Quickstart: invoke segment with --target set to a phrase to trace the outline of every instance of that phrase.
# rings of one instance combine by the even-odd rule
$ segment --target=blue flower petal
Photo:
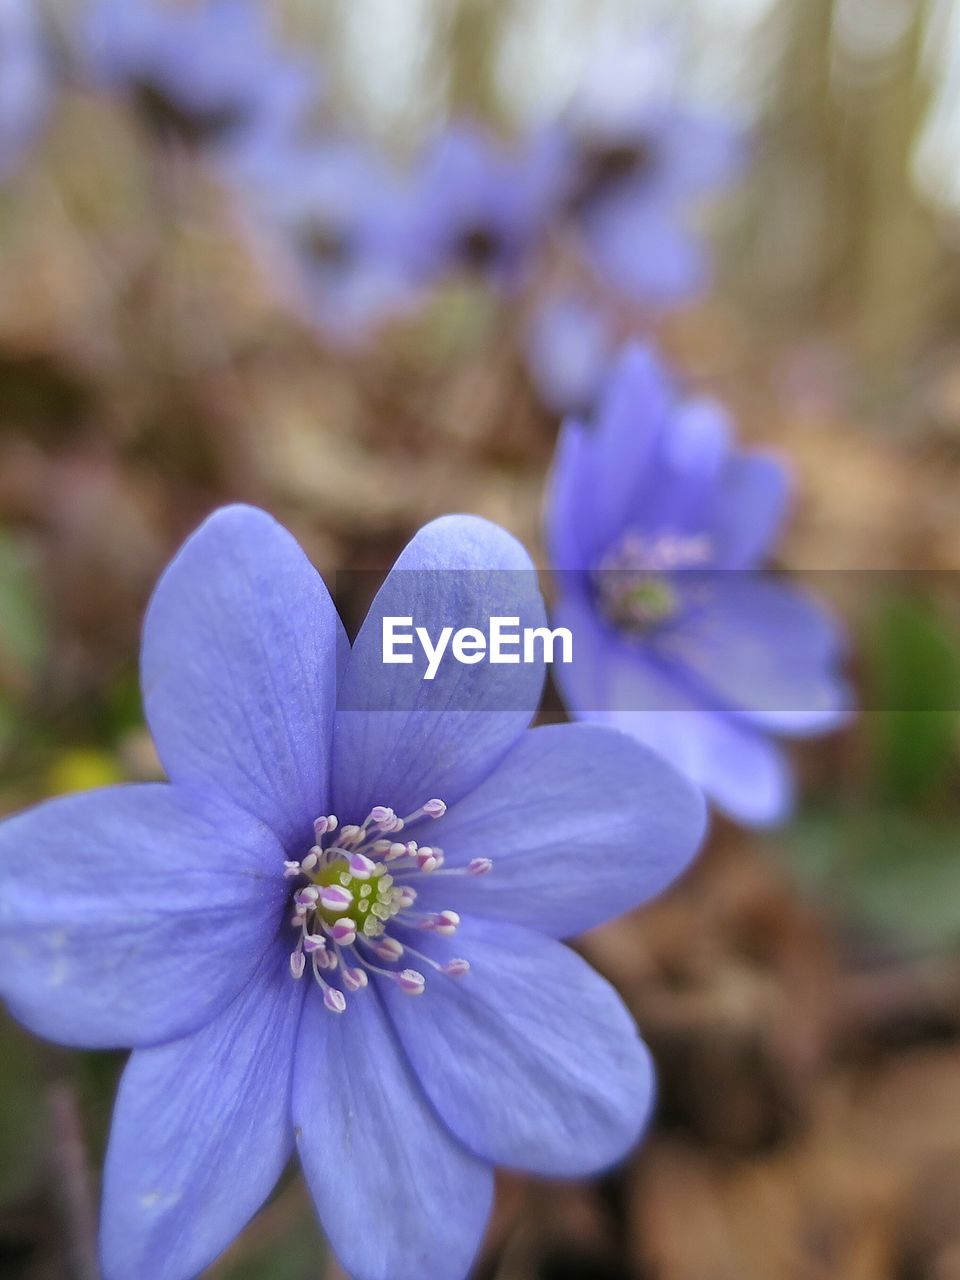
[[[283,851],[265,827],[237,809],[185,797],[172,787],[153,785],[113,788],[54,800],[0,823],[0,992],[15,1016],[37,1034],[59,1042],[98,1048],[153,1044],[193,1031],[215,1016],[247,981],[276,926],[286,890],[282,875]]]
[[[293,1110],[301,1159],[323,1225],[334,1252],[355,1280],[463,1280],[476,1252],[492,1205],[492,1170],[466,1151],[445,1129],[423,1095],[372,987],[349,999],[346,1011],[338,1016],[324,1010],[318,991],[309,993],[296,1054]]]
[[[602,397],[596,421],[589,429],[576,422],[567,422],[561,435],[553,471],[551,500],[548,504],[549,536],[554,566],[559,569],[592,568],[598,559],[639,516],[637,494],[646,481],[647,469],[659,453],[676,395],[670,376],[651,348],[631,343],[618,360]]]
[[[709,264],[703,241],[685,223],[680,213],[628,190],[614,195],[598,204],[585,221],[584,237],[587,253],[593,267],[606,285],[627,299],[655,308],[664,308],[698,295],[709,282]]]
[[[452,1132],[476,1153],[493,1162],[549,1176],[579,1176],[594,1173],[621,1158],[637,1140],[649,1116],[655,1088],[651,1060],[618,994],[575,953],[561,944],[515,925],[464,919],[456,939],[456,954],[468,959],[473,969],[461,978],[430,973],[424,993],[414,999],[390,984],[384,994],[389,1012],[427,1095]]]
[[[101,1244],[105,1280],[190,1280],[210,1264],[231,1242],[270,1194],[294,1150],[290,1100],[294,1047],[305,988],[292,980],[283,950],[272,946],[254,978],[230,1006],[199,1033],[164,1046],[135,1051],[122,1077],[106,1159]]]
[[[722,812],[737,821],[751,826],[766,826],[780,823],[788,817],[793,804],[794,790],[790,772],[784,753],[776,743],[718,711],[653,711],[614,714],[608,720],[655,750],[699,785]]]
[[[450,804],[474,788],[499,762],[531,721],[540,699],[545,671],[540,663],[462,665],[448,652],[432,682],[423,679],[426,663],[416,646],[413,665],[386,665],[383,661],[382,617],[412,617],[414,626],[426,627],[434,641],[442,627],[476,627],[486,632],[490,616],[519,618],[521,627],[545,625],[544,609],[532,563],[519,543],[499,527],[476,517],[451,515],[428,524],[409,543],[381,588],[354,645],[338,697],[334,767],[334,809],[343,822],[361,822],[374,804],[389,805],[402,815],[436,796]]]
[[[611,318],[603,308],[577,294],[564,294],[547,300],[535,312],[530,324],[525,343],[527,365],[532,379],[543,401],[551,411],[562,416],[569,414],[590,414],[614,354],[615,335]]]
[[[288,850],[305,853],[312,842],[312,820],[328,811],[331,731],[339,659],[345,656],[345,635],[324,584],[292,536],[263,511],[235,505],[215,513],[187,542],[160,580],[146,618],[142,658],[142,681],[146,711],[161,759],[172,781],[192,788],[217,791],[267,823]]]
[[[698,602],[678,627],[650,637],[649,651],[653,659],[682,674],[689,688],[700,692],[703,702],[747,718],[751,724],[767,730],[795,735],[816,734],[837,727],[850,717],[852,694],[836,669],[843,645],[840,629],[826,608],[802,592],[762,573],[711,572],[698,584],[696,574],[689,587]]]
[[[633,908],[659,893],[686,868],[699,846],[705,827],[705,807],[700,792],[663,760],[623,734],[593,725],[554,725],[529,731],[489,778],[430,828],[429,841],[444,848],[447,867],[465,866],[472,858],[489,857],[495,863],[489,875],[417,878],[418,907],[427,910],[453,909],[461,913],[508,920],[555,937],[573,936]]]
[[[668,431],[664,432],[646,474],[636,477],[635,503],[629,522],[632,529],[646,532],[652,540],[665,533],[695,535],[704,531],[720,478],[730,457],[731,423],[728,415],[721,405],[709,398],[690,398],[676,404]]]
[[[716,493],[710,518],[710,531],[715,550],[714,562],[718,568],[744,570],[756,568],[771,552],[785,520],[790,498],[790,476],[787,466],[778,458],[762,454],[741,452],[729,457]]]
[[[658,141],[661,166],[657,176],[657,196],[664,202],[678,204],[728,185],[736,180],[749,158],[748,139],[743,131],[727,119],[694,111],[677,104],[662,122]]]
[[[553,568],[560,573],[571,574],[590,566],[603,549],[591,517],[593,513],[592,490],[587,480],[592,465],[590,432],[584,422],[575,418],[567,418],[561,430],[548,482],[549,495],[546,510],[546,538]]]
[[[43,123],[51,106],[52,92],[51,59],[42,39],[37,6],[30,0],[8,0],[0,8],[0,181],[6,180],[20,163]]]
[[[555,621],[570,628],[574,636],[574,664],[555,667],[555,677],[570,714],[624,731],[651,748],[699,786],[727,815],[750,825],[765,825],[782,821],[792,805],[792,781],[782,751],[745,722],[696,694],[675,669],[671,673],[646,659],[641,649],[630,649],[593,615],[588,605],[568,595],[556,612]]]

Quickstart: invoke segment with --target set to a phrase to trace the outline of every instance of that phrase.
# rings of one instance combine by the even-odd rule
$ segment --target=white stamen
[[[377,864],[360,852],[356,852],[351,855],[349,863],[350,873],[354,879],[363,880],[371,879],[377,869]]]
[[[416,855],[417,864],[420,871],[427,874],[437,869],[442,864],[442,858],[437,855],[439,851],[435,852],[430,846],[421,846]]]
[[[338,885],[327,885],[316,892],[322,907],[329,911],[347,911],[354,903],[353,895],[345,888]]]
[[[314,832],[317,845],[322,847],[323,836],[335,830],[338,824],[337,818],[332,815],[317,818],[314,823]]]
[[[413,969],[406,969],[395,975],[395,980],[402,991],[410,995],[422,995],[426,984],[423,975]]]
[[[367,986],[368,982],[367,974],[362,968],[348,967],[344,966],[343,971],[343,976],[344,984],[351,992],[355,992]]]
[[[349,917],[343,917],[329,927],[329,933],[335,942],[344,946],[350,946],[355,942],[357,935],[355,922]]]
[[[387,962],[396,962],[404,955],[404,946],[393,937],[388,935],[371,944],[372,949],[379,958]]]
[[[448,910],[442,910],[434,919],[434,929],[442,936],[454,936],[460,923],[460,915],[454,911]]]
[[[323,999],[324,1003],[329,1011],[340,1014],[344,1012],[346,1008],[346,1000],[342,992],[330,986],[325,987]]]

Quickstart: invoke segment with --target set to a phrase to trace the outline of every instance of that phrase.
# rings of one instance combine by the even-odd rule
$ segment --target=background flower
[[[37,13],[31,0],[5,0],[0,9],[0,180],[9,175],[20,162],[26,149],[34,139],[47,113],[52,90],[50,70],[46,51],[42,43]]]
[[[153,0],[96,0],[80,36],[89,73],[96,83],[123,92],[148,126],[167,141],[219,150],[233,150],[264,134],[278,141],[298,125],[315,99],[317,87],[306,63],[278,52],[273,46],[266,8],[251,0],[206,0],[203,4],[176,6]]]
[[[370,148],[346,137],[328,137],[308,147],[255,148],[229,169],[239,217],[273,287],[306,320],[337,343],[351,343],[369,336],[384,320],[410,307],[418,295],[409,262],[409,237],[403,188],[383,159]]]
[[[744,166],[744,140],[734,125],[721,116],[692,108],[677,96],[679,50],[673,40],[652,34],[645,40],[605,52],[597,58],[560,122],[547,128],[537,144],[545,171],[552,167],[555,198],[577,230],[583,252],[607,288],[640,304],[655,308],[678,302],[703,287],[707,278],[707,258],[702,238],[692,230],[689,220],[694,201],[733,182]]]
[[[584,420],[590,415],[616,354],[616,342],[613,324],[602,306],[573,294],[564,294],[547,299],[532,317],[526,343],[527,362],[531,377],[543,402],[560,417],[572,415]]]
[[[608,381],[594,427],[568,420],[558,446],[547,519],[552,561],[561,572],[559,618],[574,630],[575,663],[555,670],[571,713],[621,727],[654,748],[695,780],[722,809],[748,823],[782,820],[790,805],[790,778],[782,755],[766,734],[809,735],[837,727],[849,715],[849,694],[838,673],[841,637],[827,610],[792,587],[755,571],[775,547],[788,501],[787,472],[777,459],[735,448],[729,418],[715,402],[682,396],[652,350],[632,346],[625,351]]]
[[[456,120],[426,148],[417,166],[411,212],[411,253],[425,279],[434,280],[445,273],[472,275],[500,287],[515,285],[530,269],[532,256],[545,222],[547,190],[540,181],[538,168],[522,148],[512,149],[474,122]]]

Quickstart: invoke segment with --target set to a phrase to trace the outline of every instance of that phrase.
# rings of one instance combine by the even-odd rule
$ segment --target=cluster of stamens
[[[711,559],[713,552],[711,540],[704,535],[684,536],[666,534],[653,539],[631,532],[603,560],[593,574],[598,600],[602,611],[613,624],[629,634],[641,635],[675,618],[682,608],[680,595],[669,575],[681,570],[704,569]]]
[[[315,844],[301,861],[285,861],[285,876],[305,881],[293,894],[294,912],[290,923],[300,934],[289,959],[294,979],[302,979],[309,964],[329,1011],[340,1013],[346,1009],[346,993],[355,993],[367,986],[373,973],[395,983],[402,992],[421,995],[427,982],[419,968],[402,967],[408,958],[453,977],[463,976],[471,966],[459,957],[442,964],[391,934],[391,925],[431,932],[445,938],[454,936],[461,919],[455,911],[424,912],[416,909],[417,891],[412,881],[423,875],[484,875],[493,867],[489,858],[474,858],[464,869],[444,870],[444,852],[440,848],[399,837],[405,829],[426,818],[439,819],[447,811],[444,802],[434,798],[403,819],[388,807],[375,806],[361,825],[340,825],[336,816],[323,816],[314,821]]]

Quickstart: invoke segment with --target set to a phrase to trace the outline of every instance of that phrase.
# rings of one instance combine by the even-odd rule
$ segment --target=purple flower
[[[209,0],[197,5],[174,6],[155,0],[99,0],[82,33],[86,60],[95,82],[127,94],[145,122],[166,140],[228,152],[264,135],[280,139],[299,123],[316,92],[308,68],[281,55],[272,47],[266,7],[251,0]]]
[[[827,611],[801,593],[757,569],[775,545],[787,505],[788,479],[784,465],[770,456],[736,448],[727,414],[712,400],[682,397],[652,351],[634,345],[626,350],[610,378],[593,428],[568,420],[559,441],[548,506],[548,538],[562,593],[556,619],[574,632],[574,663],[554,669],[569,711],[577,717],[617,726],[655,749],[700,785],[722,810],[747,823],[779,820],[790,806],[790,776],[781,751],[768,734],[807,735],[832,729],[849,715],[849,693],[838,672],[842,640]]]
[[[330,138],[309,148],[255,148],[228,172],[240,199],[240,216],[271,281],[293,309],[330,338],[347,343],[363,338],[383,320],[410,306],[417,296],[409,271],[403,197],[396,178],[373,151],[346,138]]]
[[[41,37],[36,10],[31,0],[4,0],[0,5],[0,180],[6,178],[18,165],[42,124],[47,113],[51,92],[49,63]]]
[[[651,1104],[652,1066],[625,1008],[611,988],[556,939],[587,929],[657,894],[690,860],[703,830],[703,806],[694,788],[625,735],[583,724],[526,729],[541,692],[541,667],[445,664],[429,683],[422,665],[383,665],[382,618],[411,615],[435,636],[438,624],[485,624],[492,614],[540,624],[544,612],[528,557],[505,532],[475,517],[448,517],[427,526],[410,543],[381,589],[351,651],[327,590],[293,538],[263,512],[236,506],[216,513],[187,543],[161,579],[146,617],[142,659],[144,706],[170,785],[133,785],[54,800],[0,824],[0,989],[15,1016],[37,1033],[71,1045],[134,1047],[120,1087],[105,1168],[102,1247],[105,1280],[185,1280],[209,1265],[264,1201],[296,1147],[328,1237],[347,1270],[359,1280],[457,1280],[466,1273],[491,1207],[493,1162],[553,1175],[583,1175],[620,1158],[641,1132]]]
[[[537,144],[543,170],[553,171],[554,199],[577,228],[585,256],[608,287],[646,306],[671,305],[698,291],[706,281],[707,263],[704,247],[687,222],[692,201],[731,182],[743,168],[743,138],[726,120],[691,108],[676,99],[676,53],[662,40],[652,40],[602,59],[573,102],[563,123],[544,130]]]
[[[421,160],[412,203],[411,251],[418,276],[431,281],[449,272],[467,273],[500,287],[511,287],[524,275],[543,228],[548,190],[538,166],[472,122],[456,121],[432,143]]]
[[[526,339],[527,366],[534,385],[547,408],[560,416],[589,417],[616,353],[616,341],[613,323],[605,310],[575,293],[548,298],[533,315]]]

